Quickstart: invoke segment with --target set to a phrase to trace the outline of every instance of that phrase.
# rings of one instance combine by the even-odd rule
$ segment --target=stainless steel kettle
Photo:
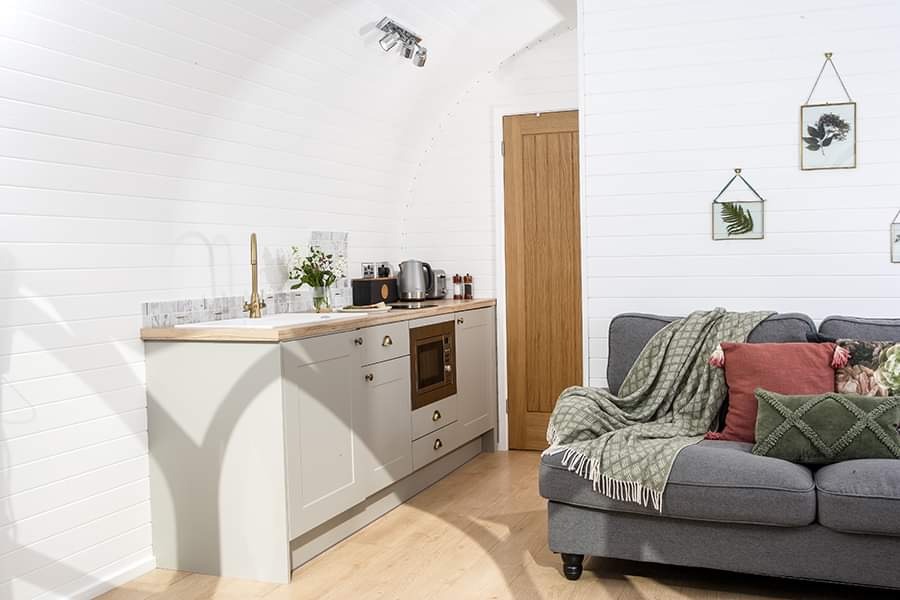
[[[398,278],[398,287],[399,295],[402,300],[421,300],[426,298],[428,289],[432,286],[434,277],[432,269],[429,263],[417,260],[408,260],[401,263]]]

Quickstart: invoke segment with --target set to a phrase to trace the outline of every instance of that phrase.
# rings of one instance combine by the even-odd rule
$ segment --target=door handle
[[[432,416],[432,421],[435,422],[441,419],[442,417],[441,413],[437,410],[435,410]]]
[[[371,382],[374,381],[374,375],[373,373],[369,373],[365,375],[365,379],[367,382]]]
[[[360,337],[358,337],[354,339],[354,344],[357,346],[362,346],[364,342],[364,338]]]
[[[385,335],[383,339],[382,346],[385,347],[392,346],[393,342],[391,337],[389,335]]]
[[[443,445],[442,441],[439,438],[435,440],[433,447],[434,450],[439,450]]]

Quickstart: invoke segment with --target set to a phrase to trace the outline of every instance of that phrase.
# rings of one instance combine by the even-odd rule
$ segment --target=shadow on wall
[[[14,563],[21,566],[24,572],[0,584],[0,597],[14,599],[33,598],[39,595],[78,581],[80,589],[100,588],[104,583],[52,556],[45,555],[19,543],[17,539],[15,515],[10,497],[12,491],[9,468],[11,464],[7,445],[0,442],[0,517],[11,525],[3,528],[0,534],[0,544],[6,551],[6,559],[14,555]],[[212,467],[219,464],[225,449],[207,440],[227,439],[252,399],[264,388],[273,383],[261,377],[261,373],[271,373],[272,369],[259,361],[248,366],[240,381],[231,391],[216,413],[202,441],[196,443],[174,422],[168,422],[166,430],[175,432],[174,438],[164,441],[183,451],[202,456],[204,461]],[[204,536],[208,545],[219,538],[219,530],[198,531],[193,522],[178,523],[176,545],[180,548],[190,548],[197,536]],[[470,529],[469,535],[487,550],[499,539],[489,529],[471,522],[454,522],[447,519],[453,526]],[[10,366],[9,336],[0,338],[0,373],[6,381]],[[6,396],[0,396],[0,439],[5,439],[3,428],[14,401]],[[16,418],[33,418],[34,406],[24,394],[18,394],[16,403],[24,403],[25,408],[15,408]],[[201,483],[218,490],[220,474],[215,468],[209,468],[209,478]],[[14,273],[12,259],[7,251],[0,255],[0,265],[9,275]],[[173,458],[172,463],[162,463],[158,465],[163,474],[183,472]],[[3,394],[16,393],[14,384],[0,388]],[[54,572],[51,578],[43,574],[43,568],[52,564]],[[520,590],[527,581],[518,576],[515,588]],[[219,498],[215,507],[204,507],[218,512],[218,507],[227,498]],[[59,324],[58,333],[67,334],[66,326]],[[45,313],[47,322],[53,321],[53,316]],[[136,378],[131,383],[138,386],[142,383]],[[498,564],[503,573],[507,574],[509,570]],[[166,418],[165,414],[161,412],[156,416]],[[78,341],[72,337],[72,346]],[[175,452],[166,456],[176,457]],[[121,362],[127,361],[122,355]]]
[[[16,519],[12,480],[15,475],[5,432],[10,419],[35,419],[39,400],[17,390],[11,372],[12,335],[25,335],[23,329],[0,336],[0,436],[0,518],[6,525],[0,526],[0,544],[3,550],[0,556],[0,597],[15,600],[32,598],[74,585],[81,589],[99,589],[106,584],[90,574],[71,566],[67,559],[36,551],[31,543],[20,539],[21,534]],[[204,439],[194,443],[184,431],[167,443],[179,445],[209,458],[210,464],[217,463],[223,449],[212,445],[206,440],[216,438],[227,439],[249,402],[258,392],[260,364],[249,365],[246,376],[232,391],[214,418]],[[75,347],[83,343],[76,332],[71,331],[55,312],[51,300],[41,296],[42,290],[28,291],[28,302],[43,316],[40,320],[45,331],[51,331],[61,341],[57,347]],[[0,249],[0,264],[9,289],[16,289],[14,258],[10,252]],[[198,535],[191,522],[178,524],[177,544],[187,548],[192,537]],[[486,541],[498,539],[487,528],[469,525],[470,535],[487,549],[491,545]],[[210,269],[215,273],[215,253],[211,241],[197,232],[179,237],[179,243],[195,238],[209,248]],[[516,589],[535,595],[539,594],[527,576],[517,578]],[[362,30],[364,36],[373,36],[366,44],[377,46],[377,32],[371,27]],[[204,190],[186,190],[185,197],[197,200]],[[176,466],[168,464],[159,464],[162,473],[171,472]],[[80,370],[76,364],[64,364],[72,375]],[[117,364],[128,364],[129,358],[119,353]],[[143,382],[135,375],[128,385],[142,386]],[[212,485],[218,485],[220,473],[212,472]],[[274,49],[284,40],[268,40]],[[217,539],[219,531],[202,532]],[[104,396],[104,389],[91,389],[98,396]],[[82,383],[91,388],[94,383],[85,378]],[[109,346],[114,348],[116,340],[106,339]],[[183,169],[188,172],[191,167],[188,161]],[[505,575],[509,571],[498,564]],[[218,505],[228,500],[220,497]],[[379,18],[384,15],[377,13],[372,18]]]

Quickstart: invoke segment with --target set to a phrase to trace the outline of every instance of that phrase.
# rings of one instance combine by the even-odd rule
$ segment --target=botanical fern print
[[[723,202],[721,208],[721,213],[722,219],[726,226],[727,233],[732,236],[746,234],[752,232],[754,228],[754,221],[751,212],[738,204],[731,202]]]
[[[836,370],[836,391],[842,393],[886,397],[900,394],[900,342],[875,342],[852,340],[839,340],[837,345],[849,351],[849,360],[847,365]]]

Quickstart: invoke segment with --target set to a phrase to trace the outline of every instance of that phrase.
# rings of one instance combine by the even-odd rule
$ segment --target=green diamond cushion
[[[804,464],[825,464],[854,459],[877,458],[900,458],[900,397],[868,397],[831,392],[817,395],[783,395],[757,388],[755,394],[759,404],[756,426],[756,443],[752,450],[754,454],[779,458]]]

